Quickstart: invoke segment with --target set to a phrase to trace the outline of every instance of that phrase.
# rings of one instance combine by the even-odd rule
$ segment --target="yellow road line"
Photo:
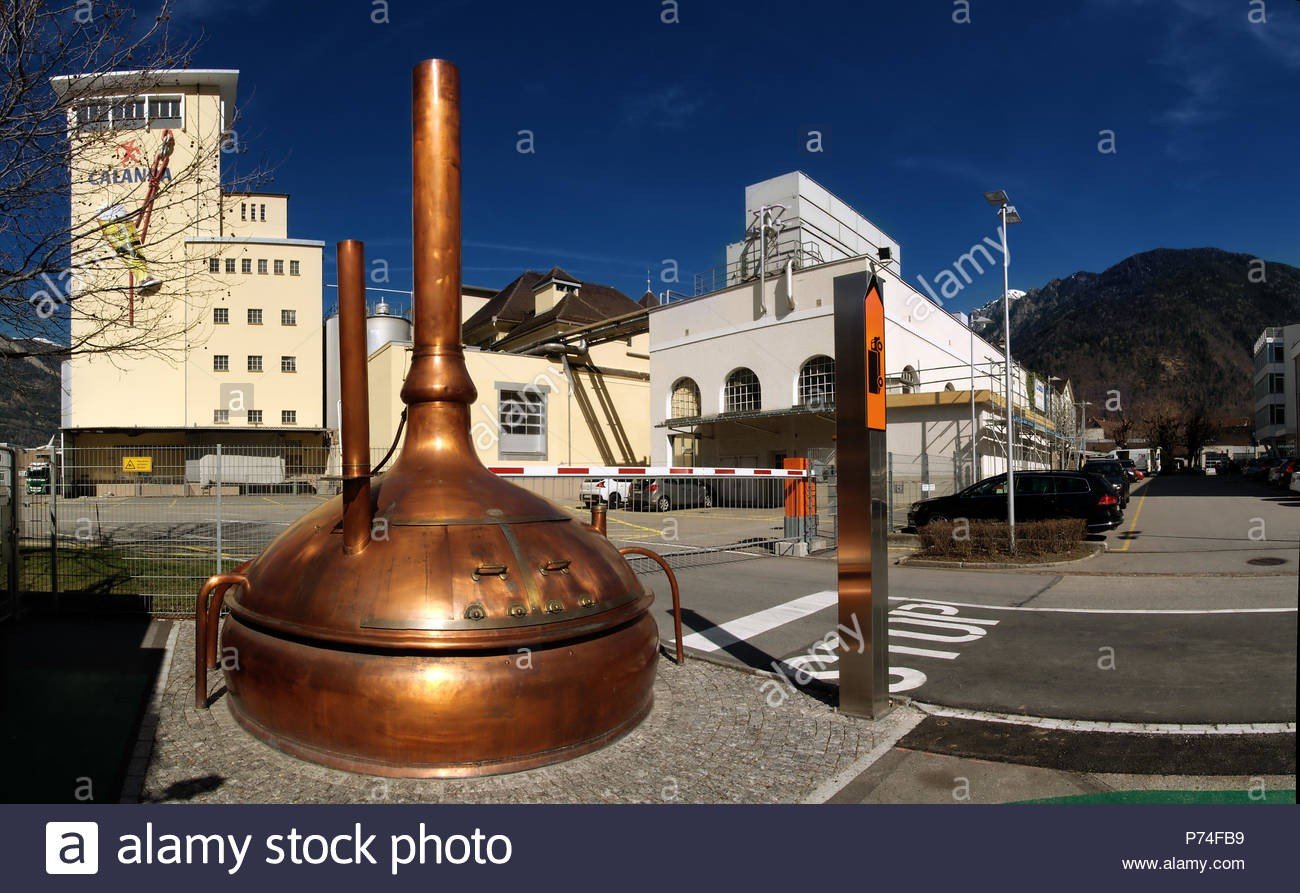
[[[1144,487],[1140,498],[1127,532],[1128,538],[1126,538],[1122,546],[1118,551],[1123,552],[1127,552],[1132,542],[1131,535],[1137,524],[1144,504],[1147,497],[1147,487]]]

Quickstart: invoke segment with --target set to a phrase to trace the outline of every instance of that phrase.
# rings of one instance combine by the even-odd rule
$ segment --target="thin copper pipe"
[[[339,294],[340,389],[343,411],[342,428],[343,518],[343,552],[352,555],[361,553],[370,542],[373,508],[371,499],[369,421],[365,318],[366,312],[364,278],[364,244],[355,239],[337,243]]]
[[[248,578],[239,573],[212,575],[203,585],[196,601],[195,616],[195,708],[207,709],[207,670],[216,667],[217,631],[221,607],[226,590],[232,585],[242,585],[248,593],[251,589]]]
[[[598,503],[593,503],[591,507],[591,524],[593,528],[602,535],[607,536],[607,511],[605,506]]]
[[[636,554],[652,559],[662,568],[669,582],[672,596],[676,653],[675,662],[680,665],[684,663],[684,653],[680,598],[678,584],[675,574],[664,558],[657,553],[644,547],[623,547],[618,551],[623,555]]]

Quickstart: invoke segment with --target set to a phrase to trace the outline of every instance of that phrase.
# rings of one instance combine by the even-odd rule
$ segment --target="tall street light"
[[[974,327],[977,323],[982,326],[994,322],[988,316],[971,317],[968,323],[970,338],[970,375],[971,447],[972,462],[971,467],[971,484],[975,483],[979,478],[976,468],[979,460],[978,453],[978,434],[975,393],[976,387],[976,373],[974,347]]]
[[[1080,422],[1078,436],[1078,461],[1079,467],[1082,467],[1084,457],[1086,442],[1086,406],[1091,405],[1092,401],[1080,401],[1075,404],[1079,407],[1080,415]]]
[[[984,193],[989,204],[997,208],[1001,221],[1000,229],[1002,245],[1004,281],[1004,345],[1006,404],[1006,443],[1008,468],[1007,481],[1009,549],[1015,552],[1014,449],[1013,394],[1010,337],[1009,304],[1009,254],[1007,236],[1007,225],[1023,222],[1003,189]]]

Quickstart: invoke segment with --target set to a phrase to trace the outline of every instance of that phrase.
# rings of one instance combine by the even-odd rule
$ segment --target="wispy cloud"
[[[526,254],[554,260],[561,259],[579,260],[596,263],[603,263],[644,267],[645,261],[572,251],[566,249],[531,245],[518,245],[472,240],[463,241],[465,247]]]
[[[702,97],[681,85],[670,85],[631,97],[623,103],[623,123],[635,128],[680,129],[691,120],[703,105]]]

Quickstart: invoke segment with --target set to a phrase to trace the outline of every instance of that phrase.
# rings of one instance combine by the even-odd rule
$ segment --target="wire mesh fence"
[[[215,447],[69,448],[54,453],[44,468],[32,466],[13,489],[20,591],[64,597],[75,595],[97,608],[114,609],[126,605],[156,613],[190,613],[198,588],[209,575],[233,569],[251,559],[297,519],[339,493],[339,455],[324,447]],[[819,528],[831,529],[810,480],[802,492],[817,510],[789,516],[786,505],[792,484],[776,470],[767,473],[744,470],[720,474],[594,476],[581,469],[536,470],[495,469],[515,483],[537,493],[575,517],[586,518],[593,502],[607,506],[609,537],[618,545],[645,545],[668,556],[675,568],[782,553],[788,543],[804,541]],[[371,464],[379,463],[387,449],[375,449]]]
[[[914,455],[889,451],[887,455],[887,478],[888,512],[891,530],[896,531],[906,526],[908,508],[914,502],[953,494],[966,485],[964,475],[968,475],[968,466],[950,457],[927,454]]]

